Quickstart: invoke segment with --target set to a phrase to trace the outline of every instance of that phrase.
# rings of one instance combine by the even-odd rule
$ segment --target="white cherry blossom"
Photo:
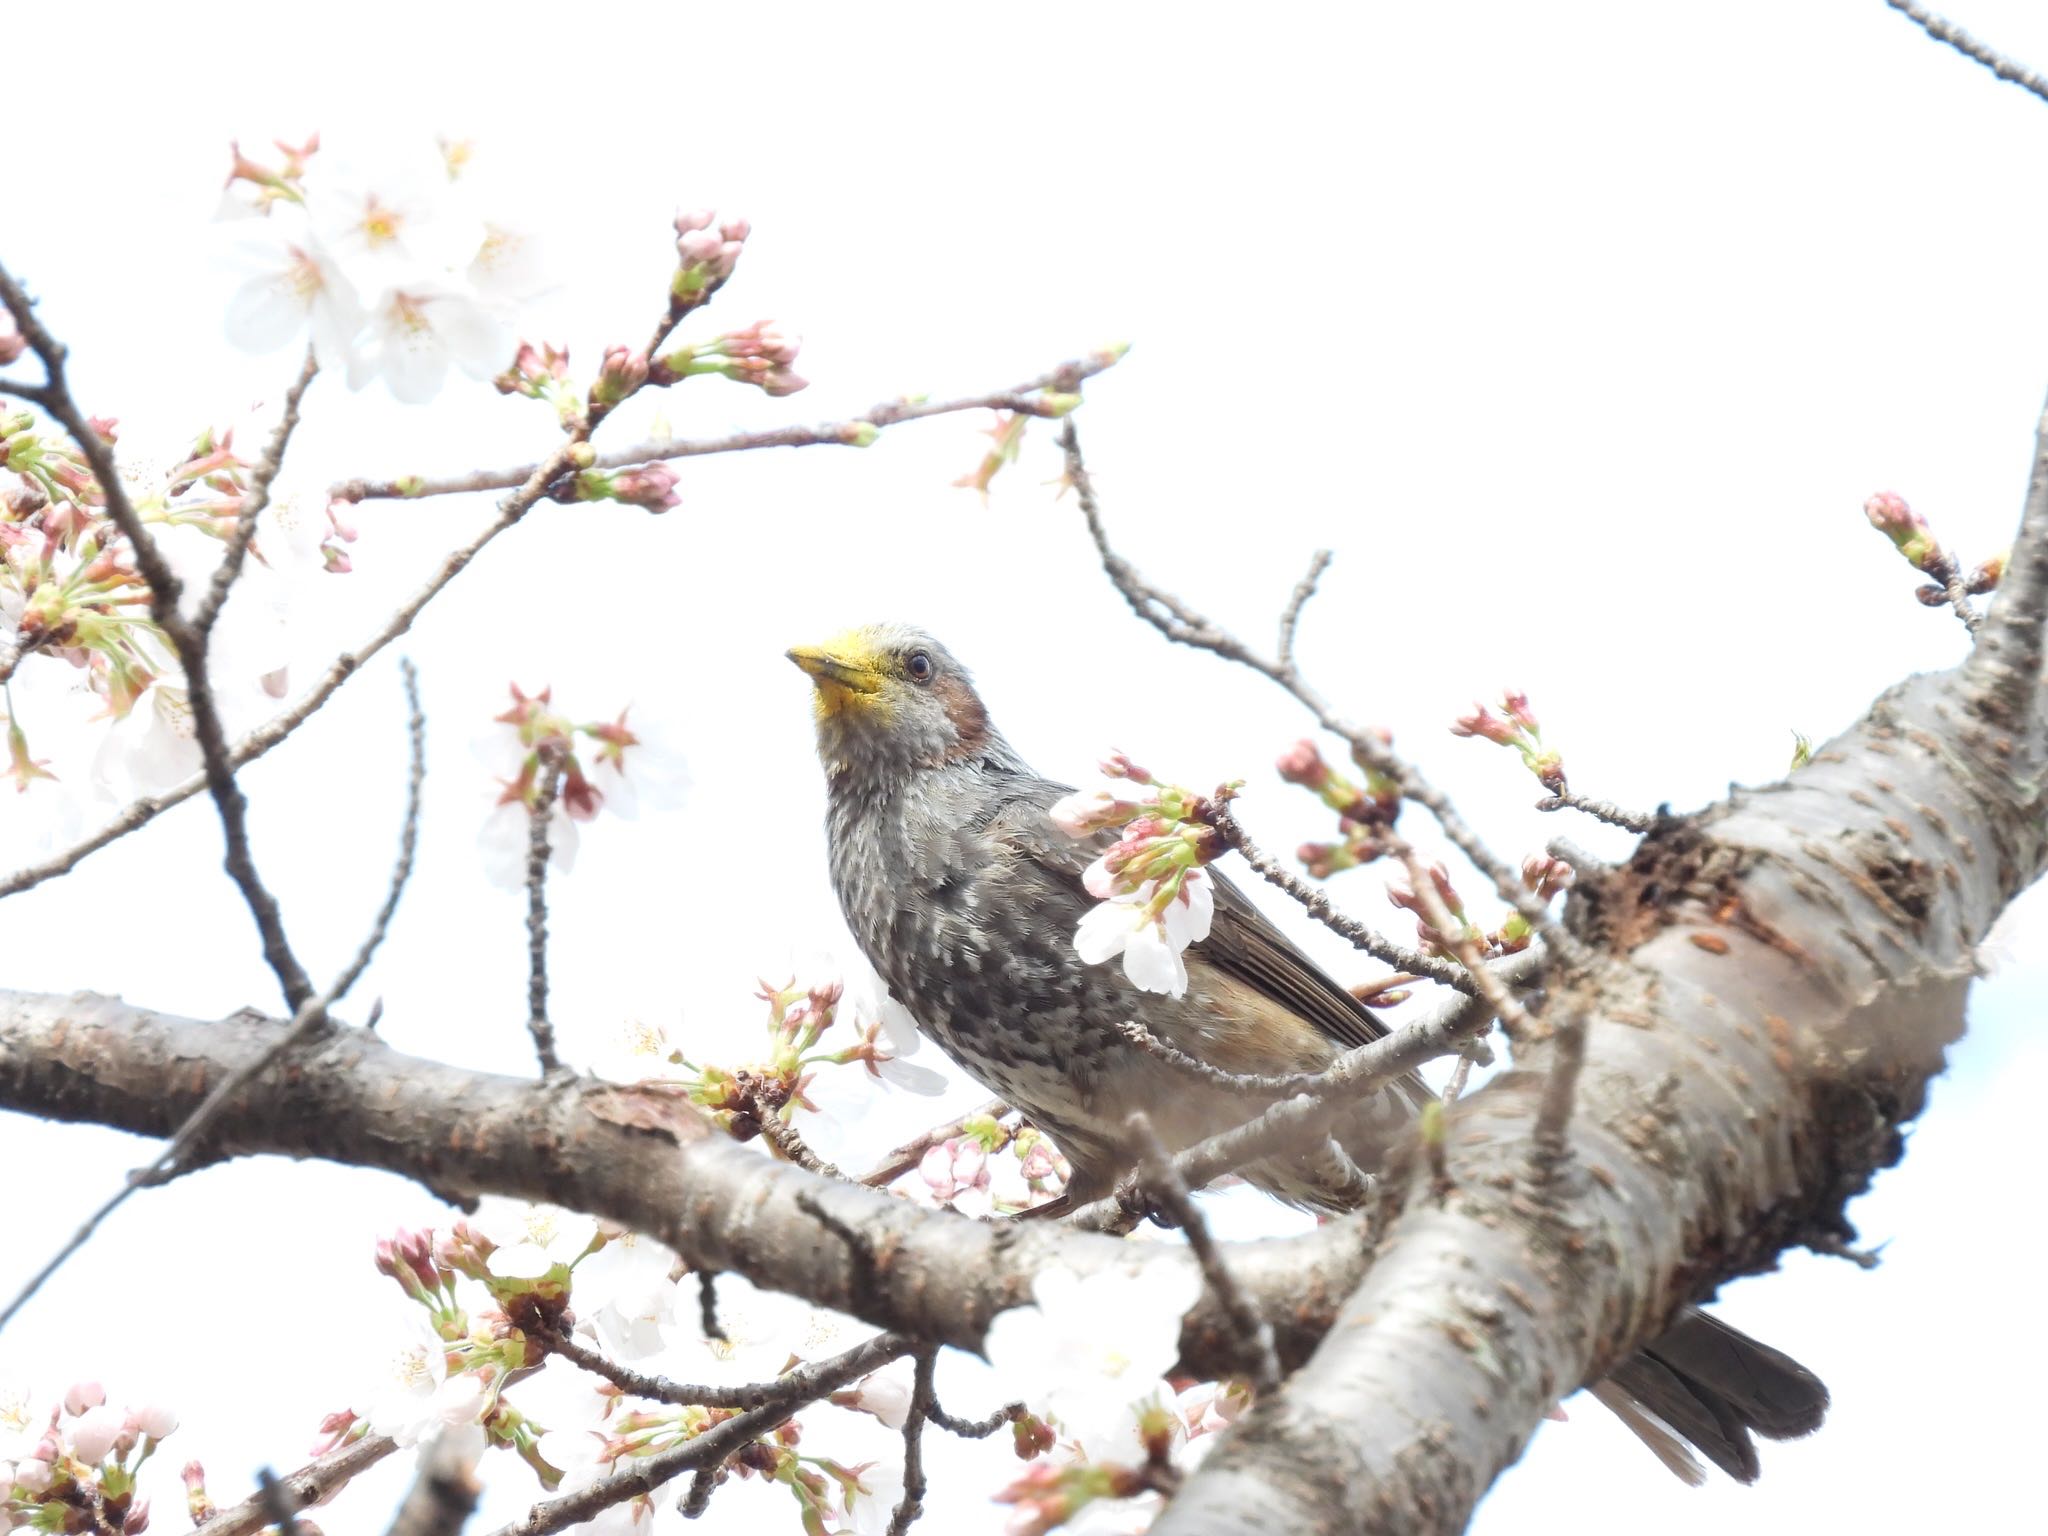
[[[32,1457],[50,1426],[52,1405],[32,1395],[25,1383],[0,1382],[0,1460],[19,1461]]]
[[[429,141],[409,138],[385,144],[326,143],[309,165],[305,178],[306,204],[321,242],[360,290],[372,294],[426,275],[437,276],[465,271],[486,240],[483,225],[451,185],[445,161]]]
[[[490,1273],[501,1278],[537,1279],[546,1275],[555,1265],[574,1265],[598,1234],[595,1218],[556,1206],[530,1203],[499,1197],[485,1197],[468,1224],[497,1246],[489,1258]]]
[[[1203,1284],[1192,1264],[1131,1259],[1084,1277],[1060,1264],[1041,1270],[1033,1282],[1034,1305],[1002,1311],[989,1325],[984,1351],[992,1368],[1036,1411],[1055,1419],[1090,1459],[1131,1462],[1143,1459],[1135,1415],[1139,1406],[1174,1402],[1164,1378],[1178,1358],[1181,1319],[1200,1297]]]
[[[477,379],[490,379],[511,360],[517,341],[504,319],[463,286],[436,276],[424,276],[384,291],[373,304],[358,343],[348,361],[349,388],[359,390],[381,377],[393,396],[403,403],[424,403],[438,395],[452,366]]]
[[[402,1445],[410,1446],[443,1427],[475,1421],[485,1404],[485,1385],[471,1374],[447,1375],[446,1344],[419,1310],[406,1309],[393,1340],[368,1383],[368,1406],[364,1413],[374,1432],[390,1435]]]
[[[238,223],[225,262],[244,279],[230,298],[225,318],[226,339],[238,349],[257,354],[272,353],[309,335],[324,366],[344,365],[366,315],[358,290],[331,257],[298,210],[281,204],[269,217]]]
[[[1182,953],[1189,944],[1207,938],[1214,915],[1213,889],[1203,870],[1191,869],[1184,873],[1179,894],[1155,918],[1149,908],[1157,891],[1149,884],[1135,893],[1099,903],[1086,912],[1076,930],[1075,949],[1085,963],[1097,964],[1121,954],[1127,979],[1144,990],[1179,997],[1184,995],[1189,981]]]

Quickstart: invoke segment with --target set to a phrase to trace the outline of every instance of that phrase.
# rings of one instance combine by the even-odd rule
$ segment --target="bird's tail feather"
[[[1670,1329],[1616,1369],[1593,1392],[1678,1475],[1690,1484],[1700,1481],[1700,1468],[1684,1450],[1686,1443],[1733,1478],[1746,1483],[1757,1480],[1759,1465],[1753,1435],[1771,1439],[1794,1438],[1819,1428],[1830,1401],[1819,1378],[1790,1357],[1695,1309],[1688,1309]]]

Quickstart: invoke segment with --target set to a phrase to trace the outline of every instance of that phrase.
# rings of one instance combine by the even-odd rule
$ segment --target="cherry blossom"
[[[516,337],[504,320],[473,293],[449,280],[428,276],[385,291],[370,307],[367,323],[349,359],[348,379],[351,389],[360,389],[380,377],[398,401],[423,404],[439,393],[452,366],[481,381],[492,378],[513,354]]]
[[[541,1279],[557,1265],[575,1265],[598,1235],[596,1219],[552,1205],[530,1203],[499,1197],[485,1197],[469,1221],[470,1227],[496,1245],[487,1262],[491,1275],[508,1279]]]
[[[368,1408],[364,1415],[374,1432],[390,1435],[402,1445],[413,1445],[442,1427],[475,1421],[485,1406],[486,1390],[481,1378],[471,1374],[448,1375],[447,1345],[421,1312],[408,1309],[402,1316],[399,1335],[371,1377]]]
[[[360,294],[320,242],[299,211],[283,205],[265,219],[240,224],[225,261],[244,278],[229,300],[225,321],[226,339],[238,349],[257,354],[272,353],[309,334],[323,366],[345,365],[366,316]]]
[[[49,1428],[52,1416],[51,1406],[33,1396],[25,1385],[9,1382],[0,1385],[0,1461],[18,1461],[32,1457]]]
[[[411,281],[421,274],[441,274],[466,270],[486,240],[482,223],[452,190],[445,160],[428,141],[404,139],[377,145],[327,144],[310,163],[304,178],[306,205],[323,244],[356,285],[368,293]]]
[[[1075,950],[1086,963],[1101,963],[1121,953],[1126,977],[1142,989],[1178,997],[1184,995],[1189,981],[1181,951],[1209,935],[1215,901],[1210,884],[1200,870],[1190,869],[1178,876],[1176,891],[1150,887],[1100,903],[1086,912],[1076,930]]]
[[[1130,1463],[1144,1459],[1137,1433],[1136,1409],[1173,1401],[1164,1377],[1178,1359],[1181,1318],[1201,1297],[1202,1283],[1193,1266],[1132,1259],[1083,1277],[1061,1264],[1042,1269],[1033,1281],[1035,1305],[1004,1310],[989,1325],[984,1352],[991,1365],[1033,1410],[1052,1417],[1091,1460]]]

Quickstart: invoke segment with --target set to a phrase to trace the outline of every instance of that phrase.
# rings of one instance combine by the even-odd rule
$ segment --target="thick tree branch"
[[[919,1206],[852,1183],[826,1180],[731,1141],[691,1107],[658,1090],[579,1079],[542,1081],[471,1072],[395,1052],[372,1034],[352,1029],[314,1041],[284,1071],[229,1096],[187,1166],[257,1153],[323,1158],[401,1173],[440,1191],[498,1193],[586,1210],[669,1243],[697,1271],[728,1271],[926,1341],[976,1349],[995,1312],[1029,1302],[1034,1274],[1053,1260],[1083,1272],[1133,1261],[1126,1244],[1048,1223],[985,1223]],[[0,1107],[159,1135],[174,1131],[212,1091],[269,1056],[288,1030],[275,1022],[243,1015],[209,1023],[152,1013],[106,997],[0,992]],[[1282,1364],[1299,1363],[1366,1260],[1349,1222],[1294,1238],[1230,1246],[1230,1263],[1239,1285],[1274,1325]],[[1233,1325],[1211,1298],[1190,1314],[1183,1328],[1183,1367],[1206,1378],[1251,1368]],[[864,1266],[806,1205],[862,1236],[870,1261]],[[1164,1252],[1146,1262],[1193,1264],[1186,1253]]]
[[[1436,1200],[1424,1159],[1399,1162],[1383,1180],[1383,1236],[1373,1265],[1314,1357],[1199,1469],[1156,1528],[1162,1536],[1273,1528],[1397,1535],[1459,1531],[1494,1476],[1518,1456],[1550,1402],[1611,1369],[1727,1277],[1768,1267],[1787,1246],[1851,1237],[1843,1206],[1903,1150],[1899,1126],[1917,1114],[1946,1047],[1960,1033],[1974,945],[2008,900],[2042,871],[2044,830],[2028,790],[2011,783],[1997,737],[1956,702],[1957,673],[1918,677],[1880,698],[1867,719],[1789,780],[1652,831],[1623,870],[1574,894],[1568,910],[1589,947],[1612,958],[1550,1004],[1587,1017],[1586,1062],[1555,1188],[1536,1200],[1520,1171],[1542,1103],[1545,1043],[1518,1052],[1518,1069],[1454,1106],[1442,1141],[1455,1198]]]

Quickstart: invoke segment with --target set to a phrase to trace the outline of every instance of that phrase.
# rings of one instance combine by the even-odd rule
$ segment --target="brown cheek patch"
[[[946,676],[934,681],[933,688],[957,734],[957,744],[948,751],[946,760],[957,761],[979,755],[986,745],[989,734],[988,712],[970,687],[958,677]]]

